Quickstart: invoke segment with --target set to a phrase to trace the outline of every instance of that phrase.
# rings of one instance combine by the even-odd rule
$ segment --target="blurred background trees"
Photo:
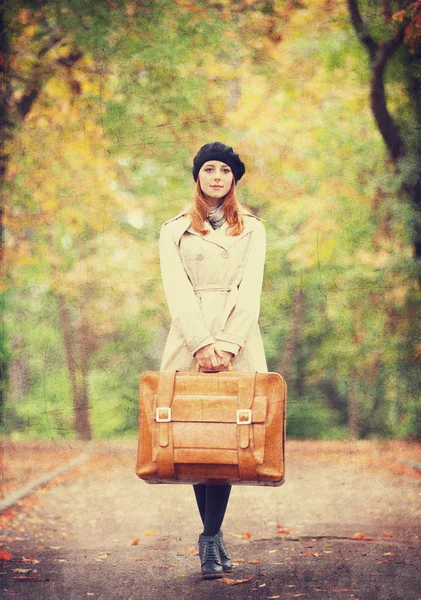
[[[289,388],[288,435],[325,438],[362,437],[412,437],[421,435],[421,373],[420,254],[421,2],[243,1],[191,1],[59,0],[39,3],[9,0],[3,7],[5,17],[3,99],[4,146],[1,160],[4,189],[4,361],[8,387],[2,427],[11,437],[80,437],[135,436],[137,424],[137,388],[140,372],[158,368],[170,321],[160,280],[157,241],[160,225],[190,202],[192,191],[191,161],[201,144],[217,140],[234,145],[248,168],[238,190],[241,200],[265,221],[269,243],[260,321],[270,368],[286,376]]]

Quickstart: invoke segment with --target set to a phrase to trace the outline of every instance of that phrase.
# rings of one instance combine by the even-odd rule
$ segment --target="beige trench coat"
[[[244,216],[245,228],[239,236],[227,236],[227,222],[214,231],[206,221],[209,232],[205,237],[193,229],[190,216],[184,213],[164,223],[160,233],[160,262],[164,289],[172,320],[161,364],[161,370],[172,370],[191,371],[195,369],[196,362],[193,355],[199,348],[216,341],[221,348],[234,354],[232,364],[233,370],[267,372],[267,367],[263,344],[258,323],[266,247],[266,238],[264,226],[258,218],[245,212]]]

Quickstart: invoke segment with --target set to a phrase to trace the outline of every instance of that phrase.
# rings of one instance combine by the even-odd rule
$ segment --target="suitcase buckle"
[[[169,407],[159,407],[157,408],[156,409],[156,417],[155,417],[157,422],[170,422],[171,420],[171,408]]]
[[[238,411],[237,409],[237,414],[236,423],[239,425],[246,425],[251,424],[252,420],[252,411],[249,409],[239,409]]]

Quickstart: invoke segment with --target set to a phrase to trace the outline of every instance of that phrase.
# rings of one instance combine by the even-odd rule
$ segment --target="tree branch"
[[[49,39],[41,49],[39,50],[38,55],[38,59],[42,59],[44,55],[56,45],[64,39],[64,35],[52,34]]]
[[[372,70],[370,96],[372,111],[378,127],[391,156],[394,163],[405,154],[405,145],[399,127],[390,114],[387,107],[384,79],[384,72],[386,66],[395,52],[402,43],[404,35],[404,27],[401,27],[395,36],[386,42],[378,46],[377,50],[371,60]]]
[[[358,5],[358,0],[348,0],[348,7],[351,19],[351,22],[357,35],[361,42],[367,49],[371,59],[373,60],[378,47],[377,43],[374,39],[369,33],[366,26],[363,21]]]
[[[34,78],[32,82],[28,85],[27,89],[19,102],[16,103],[16,108],[22,120],[24,119],[30,111],[35,101],[39,95],[43,83],[42,78]],[[81,52],[74,52],[65,57],[60,58],[55,62],[70,69],[83,55]],[[41,57],[41,52],[37,55]]]
[[[392,57],[403,41],[406,24],[402,25],[395,35],[384,43],[378,44],[369,33],[360,13],[357,0],[348,0],[348,6],[352,24],[361,42],[367,50],[370,57],[371,67],[370,97],[371,107],[376,123],[394,163],[405,154],[405,145],[399,127],[390,114],[387,107],[384,79],[385,68]]]

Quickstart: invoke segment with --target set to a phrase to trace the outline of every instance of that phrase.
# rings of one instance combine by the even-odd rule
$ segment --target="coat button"
[[[223,258],[227,258],[229,257],[229,253],[227,251],[223,251],[221,254]]]
[[[196,260],[203,260],[204,256],[201,254],[197,254],[196,258],[198,259]]]

